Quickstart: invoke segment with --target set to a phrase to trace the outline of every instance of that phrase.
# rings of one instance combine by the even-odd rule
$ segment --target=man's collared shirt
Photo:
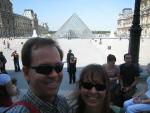
[[[58,96],[56,96],[56,97],[53,104],[51,103],[42,101],[42,100],[35,95],[33,93],[30,89],[26,92],[28,93],[26,94],[22,97],[21,101],[28,102],[30,103],[40,111],[40,113],[70,113],[71,110],[64,97]],[[7,113],[30,113],[29,109],[26,107],[21,105],[17,105],[13,107],[6,112]]]

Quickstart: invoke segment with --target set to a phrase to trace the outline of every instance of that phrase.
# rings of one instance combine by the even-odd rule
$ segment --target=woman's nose
[[[97,91],[95,87],[91,87],[93,88],[90,90],[92,93],[96,93]]]

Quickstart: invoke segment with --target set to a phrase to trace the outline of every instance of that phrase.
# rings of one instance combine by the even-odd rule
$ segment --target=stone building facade
[[[33,30],[37,30],[36,31],[38,35],[42,35],[44,33],[48,33],[48,29],[49,30],[47,26],[49,25],[46,26],[46,27],[42,25],[39,25],[37,15],[32,9],[25,9],[23,15],[15,14],[13,12],[12,4],[10,0],[0,0],[0,37],[31,37],[33,33]],[[39,30],[40,27],[40,32]]]
[[[128,38],[130,34],[130,31],[129,30],[132,24],[133,16],[133,10],[130,8],[125,8],[123,9],[121,14],[119,14],[119,17],[117,21],[117,36],[121,38]],[[140,13],[140,24],[142,29],[141,36],[143,38],[150,38],[150,0],[141,0]]]
[[[32,36],[32,30],[33,32],[31,21],[32,23],[32,20],[24,16],[16,14],[14,14],[14,19],[15,31],[14,29],[15,34],[13,34],[17,37],[25,36],[26,37]]]
[[[34,11],[31,9],[25,9],[23,15],[24,16],[30,19],[31,21],[32,32],[34,30],[36,30],[37,34],[39,34],[38,27],[38,20],[36,12],[35,14]]]
[[[7,37],[14,36],[14,18],[13,14],[12,3],[11,4],[10,0],[0,0],[0,37]]]
[[[49,28],[47,23],[40,23],[42,24],[38,25],[38,33],[41,34],[48,34]]]

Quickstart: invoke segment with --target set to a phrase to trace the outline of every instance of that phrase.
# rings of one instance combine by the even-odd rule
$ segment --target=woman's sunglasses
[[[89,82],[81,82],[81,87],[82,87],[89,90],[93,88],[94,86],[96,90],[99,91],[104,91],[106,89],[106,85],[102,84],[93,84]]]
[[[61,62],[59,63],[57,63],[53,65],[49,64],[45,64],[37,66],[31,66],[30,68],[35,70],[37,73],[47,75],[51,73],[52,73],[53,69],[54,70],[58,73],[62,71],[63,67],[63,63]]]

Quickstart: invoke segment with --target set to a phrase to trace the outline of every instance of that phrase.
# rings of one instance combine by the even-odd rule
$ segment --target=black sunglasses
[[[93,88],[94,86],[96,90],[99,91],[104,91],[106,89],[106,85],[102,84],[93,84],[89,82],[81,82],[81,87],[82,87],[89,90]]]
[[[45,64],[37,66],[31,66],[30,68],[35,70],[37,73],[47,75],[51,73],[52,73],[53,69],[58,73],[62,71],[63,67],[63,63],[61,62],[59,63],[57,63],[53,65],[49,64]]]

